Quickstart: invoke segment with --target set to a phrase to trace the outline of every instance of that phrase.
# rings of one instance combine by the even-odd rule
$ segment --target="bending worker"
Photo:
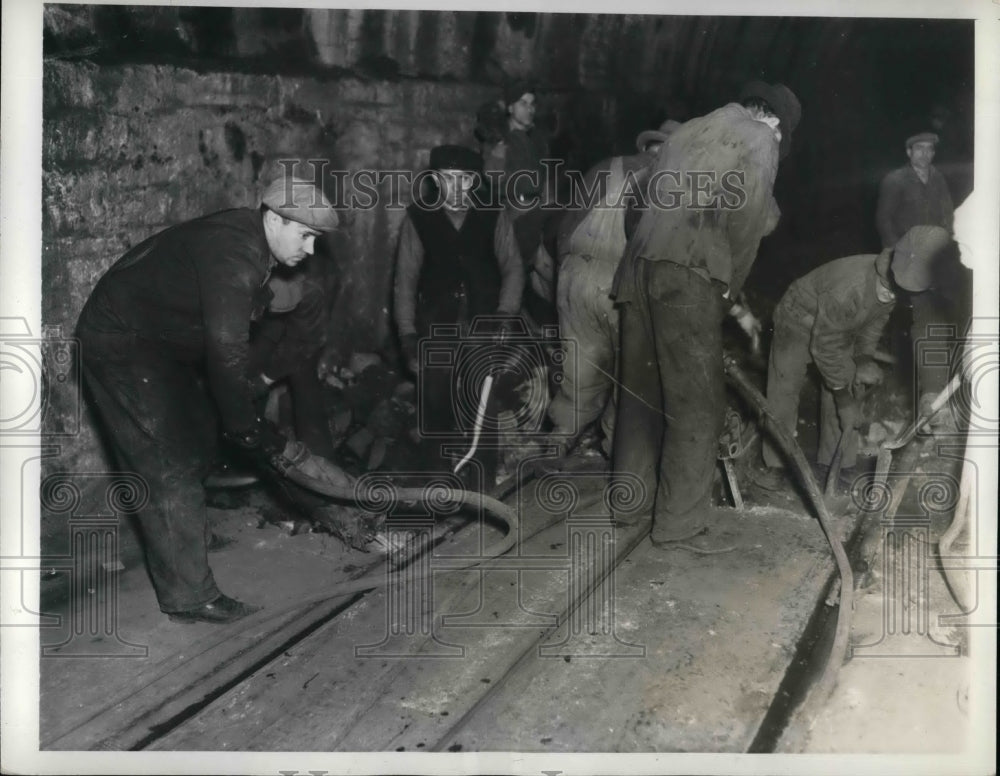
[[[951,239],[943,227],[917,226],[910,229],[896,245],[880,252],[841,258],[821,266],[792,283],[774,312],[774,336],[770,353],[767,383],[767,400],[779,421],[794,435],[798,414],[799,395],[805,381],[807,363],[814,362],[820,374],[822,386],[818,464],[829,467],[843,432],[859,425],[861,387],[880,383],[883,375],[872,357],[895,304],[898,290],[920,294],[931,286],[931,265],[936,254],[947,246]],[[766,469],[754,477],[758,485],[775,491],[785,485],[783,461],[775,447],[766,439],[762,447]],[[842,471],[851,469],[856,463],[857,435],[852,433],[845,436],[841,462]]]
[[[616,274],[613,291],[622,311],[621,390],[615,431],[613,464],[616,471],[636,473],[643,481],[645,498],[639,509],[652,517],[651,542],[661,548],[703,532],[710,518],[710,497],[725,409],[722,336],[722,321],[739,293],[757,255],[760,240],[776,226],[780,214],[772,193],[780,157],[787,149],[802,112],[796,96],[785,86],[753,83],[743,90],[742,99],[681,125],[664,146],[649,180],[649,204],[632,235]],[[631,517],[615,515],[620,524]]]
[[[215,408],[220,412],[224,436],[265,471],[305,462],[306,448],[289,444],[260,420],[255,410],[249,347],[251,322],[259,319],[272,296],[267,280],[275,266],[295,267],[313,252],[315,238],[337,227],[338,216],[314,184],[289,178],[277,181],[265,191],[260,209],[231,209],[183,223],[152,236],[126,253],[102,276],[83,309],[78,325],[84,379],[120,466],[141,476],[149,487],[149,500],[138,513],[149,569],[160,608],[174,621],[224,623],[244,617],[256,609],[220,593],[207,560],[208,523],[202,481],[208,470],[215,443]],[[198,382],[203,372],[210,397]]]

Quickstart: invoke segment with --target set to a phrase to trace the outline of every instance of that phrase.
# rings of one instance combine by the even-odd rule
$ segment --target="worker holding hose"
[[[516,316],[521,304],[524,285],[524,268],[509,212],[484,206],[481,200],[482,160],[477,152],[460,145],[442,145],[431,149],[429,164],[435,190],[411,203],[400,231],[394,287],[394,314],[406,367],[417,377],[421,440],[428,457],[427,465],[436,471],[451,469],[451,461],[443,446],[446,437],[461,438],[461,408],[456,405],[456,362],[421,363],[419,341],[434,334],[435,327],[454,326],[459,332],[457,347],[470,334],[470,324],[479,316]],[[483,460],[488,485],[492,486],[489,473],[496,468],[496,451],[484,451]]]
[[[333,473],[301,443],[290,443],[261,420],[255,408],[254,374],[250,363],[250,331],[274,295],[267,282],[276,267],[294,268],[313,252],[315,238],[336,228],[339,217],[314,183],[282,176],[264,191],[260,207],[227,210],[183,223],[148,238],[126,253],[101,277],[83,309],[78,325],[84,381],[121,469],[139,474],[150,494],[138,513],[150,574],[161,610],[178,622],[226,623],[248,615],[256,609],[220,593],[207,560],[208,525],[203,485],[214,447],[217,410],[226,439],[264,472],[301,471],[323,480]]]
[[[865,254],[842,258],[823,265],[793,282],[778,304],[774,314],[774,335],[770,352],[767,383],[767,400],[779,422],[793,435],[796,426],[800,393],[806,378],[806,366],[814,362],[822,380],[820,433],[817,459],[820,467],[829,467],[842,436],[841,472],[850,471],[856,463],[857,435],[853,432],[860,420],[860,400],[864,387],[881,383],[882,373],[872,357],[897,300],[897,292],[922,293],[932,284],[931,267],[935,257],[951,243],[947,230],[937,226],[914,226],[893,246],[877,254]],[[754,481],[768,490],[779,490],[787,485],[783,459],[771,441],[763,441],[764,470],[755,474]]]

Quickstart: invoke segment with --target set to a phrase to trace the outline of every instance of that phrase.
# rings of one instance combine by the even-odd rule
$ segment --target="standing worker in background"
[[[613,457],[614,470],[637,473],[645,484],[646,500],[643,508],[652,513],[651,539],[656,547],[693,536],[705,530],[725,404],[721,323],[751,269],[761,238],[776,227],[779,212],[772,193],[780,156],[787,151],[801,112],[797,98],[787,87],[754,82],[743,89],[740,103],[731,103],[679,127],[663,147],[649,183],[648,206],[629,241],[615,279],[614,295],[622,310],[621,390]]]
[[[550,197],[544,161],[549,155],[548,134],[536,127],[537,98],[535,86],[526,80],[516,80],[506,85],[503,92],[503,103],[506,114],[506,130],[501,141],[495,144],[484,160],[484,168],[499,185],[499,197],[512,221],[514,233],[527,277],[537,274],[542,276],[525,285],[522,302],[523,310],[534,322],[543,322],[553,317],[552,299],[543,297],[547,290],[544,280],[551,258],[544,252],[543,237],[550,212],[542,209]]]
[[[768,366],[767,401],[781,424],[794,436],[797,426],[799,397],[806,378],[806,366],[814,362],[822,380],[820,432],[817,459],[821,467],[829,468],[842,435],[841,472],[855,467],[858,438],[854,431],[860,420],[860,401],[865,387],[880,384],[883,373],[872,358],[896,302],[898,288],[911,293],[926,292],[932,281],[929,269],[936,254],[949,243],[948,233],[941,227],[915,226],[894,246],[875,254],[856,255],[829,262],[793,282],[775,309],[773,338]],[[769,439],[763,442],[763,458],[766,469],[754,477],[755,483],[771,491],[787,486],[782,458]]]
[[[291,467],[305,462],[308,451],[290,444],[260,420],[255,407],[255,389],[249,361],[250,324],[261,317],[271,297],[267,282],[275,266],[295,267],[313,252],[315,238],[336,228],[339,217],[313,183],[284,177],[265,189],[260,209],[243,208],[223,211],[175,226],[145,240],[123,256],[101,277],[82,311],[78,325],[84,379],[120,466],[141,476],[149,487],[149,500],[138,515],[151,576],[161,610],[177,621],[225,623],[250,614],[256,609],[220,593],[207,560],[208,523],[202,482],[210,464],[215,435],[214,408],[218,408],[225,438],[264,469]],[[203,368],[211,399],[198,382]]]
[[[951,363],[957,339],[963,335],[971,310],[971,278],[960,264],[954,251],[942,251],[930,269],[934,277],[933,290],[911,296],[912,312],[911,341],[913,346],[917,379],[917,415],[926,410],[947,383],[949,376],[944,363]],[[905,143],[909,163],[889,173],[882,181],[879,192],[876,221],[883,248],[891,248],[913,225],[940,226],[950,234],[954,224],[954,207],[946,180],[933,163],[939,139],[936,133],[922,132],[908,138]],[[931,425],[947,424],[952,419],[949,412],[938,412]],[[923,355],[927,348],[939,352],[929,359]],[[953,335],[944,334],[943,327],[953,327]],[[952,351],[949,357],[940,356],[941,349]]]
[[[407,369],[418,377],[419,404],[427,413],[421,420],[422,427],[440,432],[459,432],[453,389],[454,368],[419,363],[419,338],[429,336],[434,325],[458,324],[462,335],[468,334],[470,323],[479,315],[516,315],[520,306],[524,283],[524,271],[508,212],[478,206],[473,192],[482,175],[482,158],[471,149],[455,145],[441,145],[431,150],[429,164],[437,189],[437,198],[429,202],[418,201],[410,205],[400,231],[394,287],[394,316]],[[440,454],[440,441],[428,436],[428,441],[436,446],[431,458],[439,467],[450,468],[447,457]],[[494,467],[492,459],[485,468]]]

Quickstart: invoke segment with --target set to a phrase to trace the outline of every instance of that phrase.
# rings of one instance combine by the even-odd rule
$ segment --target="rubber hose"
[[[799,445],[789,431],[779,422],[763,396],[749,380],[746,375],[731,356],[725,356],[724,361],[725,371],[730,380],[759,412],[762,425],[776,440],[795,465],[808,495],[816,510],[821,527],[834,555],[840,578],[840,600],[834,640],[823,674],[811,694],[814,703],[822,703],[832,691],[841,665],[845,662],[851,627],[851,612],[853,608],[853,573],[845,550],[835,534],[832,518],[825,504],[821,490]]]

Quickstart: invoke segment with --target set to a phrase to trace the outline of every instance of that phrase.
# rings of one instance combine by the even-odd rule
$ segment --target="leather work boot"
[[[215,624],[223,624],[235,621],[259,611],[262,607],[248,605],[221,593],[216,599],[193,609],[177,612],[168,613],[169,619],[175,622],[186,623],[205,622]]]

